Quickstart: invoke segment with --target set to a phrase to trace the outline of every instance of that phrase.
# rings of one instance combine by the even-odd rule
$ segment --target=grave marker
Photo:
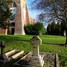
[[[43,57],[39,54],[39,45],[43,44],[42,43],[42,40],[38,37],[40,36],[34,36],[30,41],[32,45],[33,51],[33,53],[30,59],[30,60],[29,64],[33,67],[43,67],[44,63]]]

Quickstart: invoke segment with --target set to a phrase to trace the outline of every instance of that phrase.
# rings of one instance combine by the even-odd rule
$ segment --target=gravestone
[[[38,37],[40,36],[33,36],[33,37],[30,41],[30,42],[32,46],[32,52],[29,53],[24,56],[19,60],[15,63],[13,64],[17,67],[45,67],[43,66],[48,67],[59,67],[58,59],[58,55],[53,53],[51,53],[39,52],[39,45],[43,44],[42,43],[42,40]]]
[[[43,44],[42,43],[42,40],[38,37],[40,36],[35,36],[29,41],[31,42],[33,51],[31,52],[33,52],[31,57],[29,63],[32,67],[43,67],[44,63],[43,57],[39,54],[39,45]]]

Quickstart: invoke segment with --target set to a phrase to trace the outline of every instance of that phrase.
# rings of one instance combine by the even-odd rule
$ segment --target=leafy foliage
[[[56,35],[61,35],[61,24],[57,23],[57,24],[53,22],[52,23],[48,25],[47,30],[47,34]]]
[[[66,14],[67,4],[66,6],[67,1],[65,0],[35,0],[37,1],[34,0],[33,3],[33,8],[39,10],[43,11],[42,12],[41,15],[41,17],[43,13],[44,16],[42,17],[47,17],[51,19],[51,21],[56,20],[65,20],[66,22]],[[40,15],[39,14],[39,16],[40,16]]]
[[[42,23],[36,22],[38,23],[33,24],[29,24],[29,25],[24,27],[25,29],[26,34],[37,35],[44,33],[44,27]]]
[[[47,34],[56,35],[64,35],[64,31],[65,31],[67,26],[66,22],[62,21],[61,23],[57,22],[59,23],[52,22],[51,24],[48,24],[47,29]]]
[[[10,23],[8,21],[11,15],[11,13],[9,7],[10,3],[12,3],[12,0],[0,0],[0,27],[3,28],[7,28],[7,25]]]

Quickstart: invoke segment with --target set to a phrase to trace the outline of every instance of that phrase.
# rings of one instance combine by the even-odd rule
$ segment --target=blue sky
[[[37,14],[39,14],[39,11],[35,10],[32,10],[31,7],[31,1],[34,1],[32,0],[27,0],[27,3],[29,14],[32,18],[36,18]]]
[[[42,12],[37,10],[32,10],[31,7],[31,1],[34,1],[32,0],[26,0],[27,2],[28,9],[30,17],[35,18],[33,19],[37,19],[37,15]],[[47,23],[43,22],[43,23],[46,29],[47,26]],[[47,20],[47,19],[46,18],[46,20]]]

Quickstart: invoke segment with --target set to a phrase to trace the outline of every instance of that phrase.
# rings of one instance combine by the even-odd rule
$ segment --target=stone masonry
[[[27,10],[28,12],[26,4],[26,0],[14,0],[17,6],[16,16],[15,27],[15,33],[13,34],[23,34],[24,35],[25,34],[24,29],[24,25],[26,22],[27,17],[26,19],[26,13],[28,18]]]

